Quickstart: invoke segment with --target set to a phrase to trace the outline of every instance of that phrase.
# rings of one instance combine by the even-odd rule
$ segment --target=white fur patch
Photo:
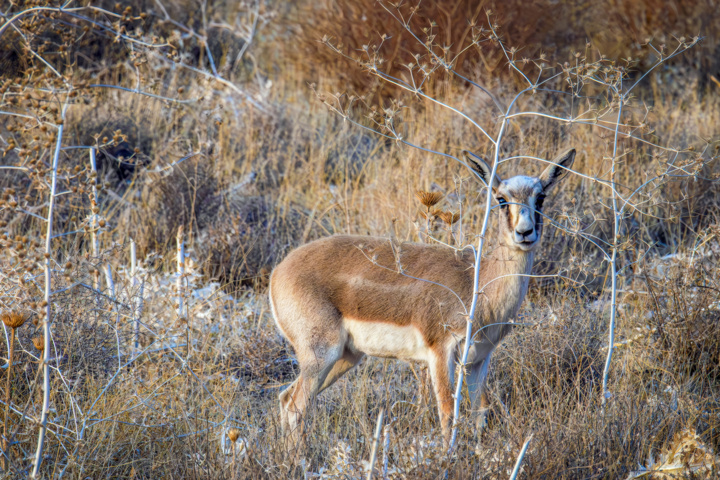
[[[516,190],[520,190],[528,187],[534,189],[536,193],[540,192],[542,188],[541,184],[537,178],[520,175],[519,176],[515,176],[508,179],[503,182],[507,190],[511,191]]]
[[[407,360],[428,360],[428,348],[420,332],[412,326],[400,326],[389,323],[366,321],[344,318],[343,322],[348,334],[348,347],[352,350],[361,352],[371,356],[402,359]]]
[[[278,316],[276,311],[274,298],[272,294],[272,277],[269,283],[268,288],[268,294],[271,312],[273,318],[278,329],[282,334],[286,338],[288,338],[279,321]]]

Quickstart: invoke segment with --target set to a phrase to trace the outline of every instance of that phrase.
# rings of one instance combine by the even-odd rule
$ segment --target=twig
[[[515,465],[511,474],[508,480],[516,480],[516,479],[520,472],[521,468],[522,461],[524,457],[530,442],[533,436],[531,434],[525,441],[517,458]]]
[[[144,281],[142,282],[139,292],[135,292],[138,283],[137,278],[137,261],[136,244],[132,238],[130,240],[131,266],[131,282],[134,295],[135,293],[134,310],[135,310],[134,314],[135,318],[133,322],[133,345],[134,351],[137,351],[139,347],[139,324],[142,312],[144,288]]]
[[[374,464],[377,456],[377,452],[381,434],[384,417],[384,408],[381,408],[377,421],[373,442],[371,453],[370,461],[369,462],[367,480],[372,480]]]
[[[91,168],[93,173],[92,194],[93,195],[91,203],[92,220],[91,239],[93,251],[93,256],[95,259],[99,258],[99,239],[97,234],[98,228],[98,216],[99,208],[98,203],[97,180],[97,169],[95,148],[90,148],[89,153]],[[93,288],[97,291],[99,291],[99,273],[96,269],[93,273]]]
[[[10,389],[12,377],[12,371],[14,356],[15,332],[16,328],[11,327],[11,332],[8,359],[8,369],[6,381],[5,398],[5,404],[3,435],[3,456],[0,460],[4,471],[7,472],[10,463],[9,452],[8,427],[8,423],[10,400]]]
[[[184,235],[183,236],[184,228],[182,224],[178,229],[176,238],[177,244],[177,253],[176,257],[177,267],[177,277],[176,281],[177,297],[177,314],[179,321],[184,321],[186,325],[187,347],[187,354],[189,355],[190,350],[189,331],[189,325],[184,306],[184,292],[183,283],[185,272],[185,258]]]
[[[390,426],[388,423],[383,429],[384,433],[383,451],[383,463],[382,476],[383,480],[387,480],[388,464],[389,460],[390,442]]]
[[[611,264],[611,293],[610,320],[608,330],[608,350],[605,364],[603,372],[602,387],[602,402],[603,409],[606,404],[607,400],[611,395],[608,389],[607,385],[612,357],[614,348],[614,342],[617,304],[617,263],[618,243],[620,232],[620,217],[623,212],[618,210],[617,195],[613,189],[612,202],[612,206],[614,221],[614,225]],[[618,131],[621,120],[625,97],[622,95],[619,96],[619,110],[613,146],[611,174],[611,183],[615,181],[617,161]]]

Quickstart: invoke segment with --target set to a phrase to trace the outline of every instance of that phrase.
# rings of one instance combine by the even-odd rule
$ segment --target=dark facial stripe
[[[542,231],[544,222],[544,218],[541,213],[543,207],[543,203],[545,199],[545,195],[543,193],[539,193],[535,199],[535,217],[534,215],[535,222],[535,228],[538,239],[542,236]]]
[[[502,210],[507,213],[506,219],[509,231],[513,233],[515,226],[514,228],[515,221],[514,221],[511,208],[506,208]]]
[[[545,197],[542,193],[537,196],[535,203],[535,223],[538,228],[543,224],[543,218],[540,212],[543,211],[542,210]]]

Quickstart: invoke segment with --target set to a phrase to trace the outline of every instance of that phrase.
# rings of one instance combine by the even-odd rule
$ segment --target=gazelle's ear
[[[552,164],[545,169],[539,177],[545,192],[549,191],[560,179],[566,175],[573,164],[576,152],[574,148],[566,151],[561,154],[554,159]]]
[[[482,158],[467,150],[463,150],[463,155],[468,167],[479,176],[486,185],[489,185],[492,170]],[[493,190],[499,187],[502,180],[496,172],[492,185]]]

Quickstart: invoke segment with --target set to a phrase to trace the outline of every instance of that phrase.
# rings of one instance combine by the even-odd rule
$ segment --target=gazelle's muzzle
[[[539,238],[539,233],[534,220],[533,210],[525,205],[518,205],[516,212],[516,221],[514,226],[513,237],[514,242],[523,248],[533,246]]]

